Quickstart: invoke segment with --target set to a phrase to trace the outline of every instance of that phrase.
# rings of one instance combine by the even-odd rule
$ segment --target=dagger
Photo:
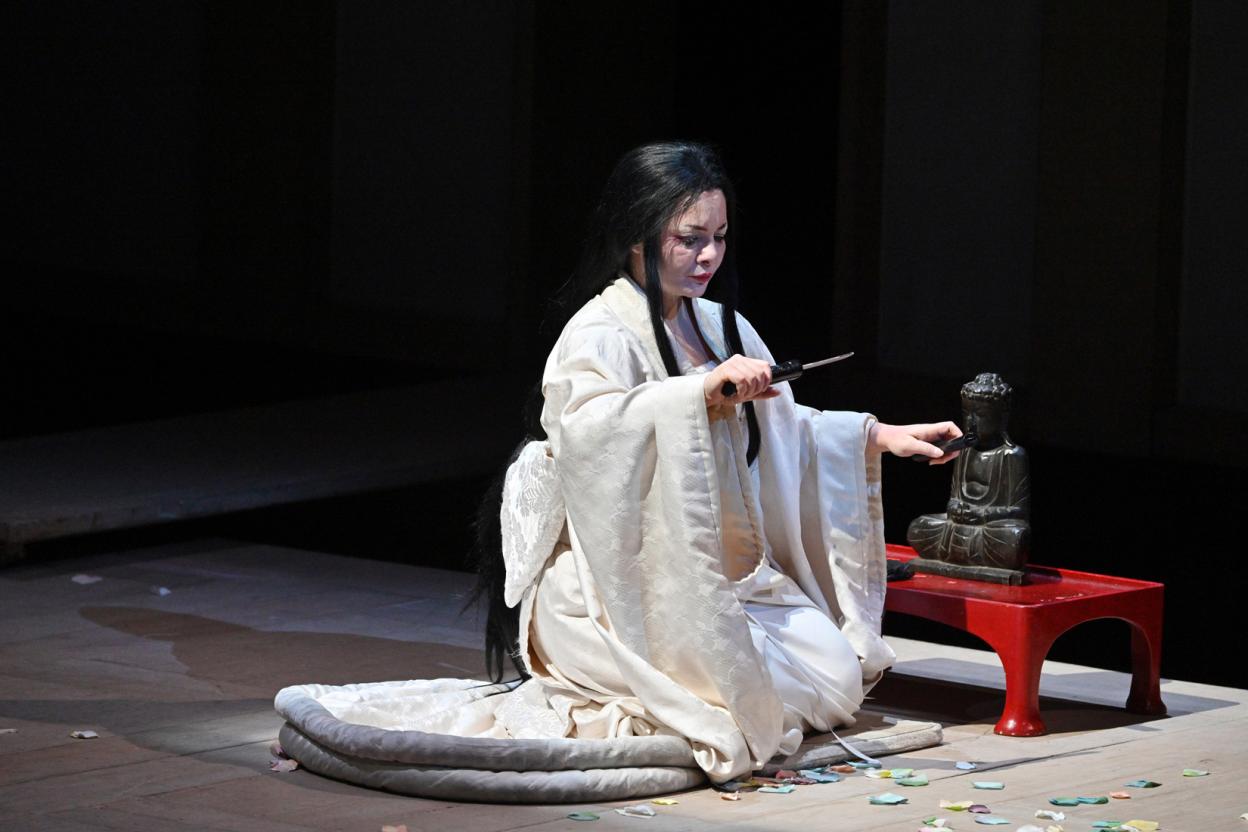
[[[770,367],[772,385],[782,382],[796,379],[809,370],[844,360],[853,356],[853,351],[836,356],[805,364],[796,359],[785,361]],[[735,395],[736,391],[735,383],[725,382],[721,388],[721,394],[726,398]]]

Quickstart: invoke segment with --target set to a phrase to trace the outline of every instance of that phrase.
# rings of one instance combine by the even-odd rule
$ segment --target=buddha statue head
[[[987,450],[1009,440],[1006,431],[1013,388],[996,373],[981,373],[961,387],[961,393],[964,431],[973,431],[978,435],[977,448]]]

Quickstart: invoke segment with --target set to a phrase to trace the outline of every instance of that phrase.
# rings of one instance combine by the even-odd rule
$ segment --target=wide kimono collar
[[[644,290],[626,274],[621,272],[617,278],[603,290],[600,296],[621,322],[637,336],[658,378],[664,378],[668,376],[650,319],[648,301]],[[719,304],[699,298],[692,305],[698,326],[714,351],[721,356],[727,354],[722,343],[722,308]]]

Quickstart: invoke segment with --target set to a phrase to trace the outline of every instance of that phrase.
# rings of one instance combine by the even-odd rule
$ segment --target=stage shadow
[[[1061,707],[1060,703],[1069,702],[1088,707],[1104,707],[1114,710],[1120,701],[1124,706],[1130,688],[1130,676],[1121,672],[1091,668],[1084,672],[1045,676],[1042,685],[1050,694],[1041,696],[1042,710],[1048,707]],[[939,680],[994,691],[1003,702],[1005,692],[996,686],[1004,684],[1004,674],[1000,667],[949,658],[930,658],[903,662],[885,677],[890,679],[900,676],[920,679]],[[1161,692],[1169,716],[1178,716],[1234,706],[1234,701],[1177,692],[1167,688],[1168,680],[1161,679]]]
[[[998,688],[913,675],[915,663],[909,663],[907,674],[889,673],[873,690],[864,708],[902,718],[931,720],[947,725],[995,724],[1001,715],[1005,697],[1004,691]],[[1040,710],[1050,735],[1131,726],[1146,730],[1148,723],[1188,713],[1233,706],[1234,702],[1180,694],[1168,694],[1163,691],[1163,698],[1172,712],[1168,715],[1151,715],[1131,713],[1120,707],[1062,697],[1040,696]],[[949,662],[942,661],[942,676],[949,676]]]
[[[201,616],[136,607],[83,607],[79,614],[98,625],[141,638],[171,643],[173,657],[182,664],[188,677],[209,681],[236,697],[270,697],[283,687],[304,683],[335,684],[426,678],[485,678],[483,651],[438,643],[404,640],[352,634],[287,631],[264,631]]]
[[[150,684],[150,695],[135,695],[133,678],[157,678],[169,668],[152,668],[150,655],[127,656],[125,645],[113,646],[101,660],[110,671],[96,675],[87,668],[81,682],[85,697],[68,699],[30,698],[0,700],[0,720],[97,730],[103,739],[86,746],[72,746],[77,760],[87,760],[84,749],[108,759],[147,759],[143,752],[126,751],[107,741],[112,736],[137,749],[187,757],[252,770],[268,770],[267,746],[276,736],[282,720],[273,709],[273,696],[284,686],[307,683],[336,684],[400,679],[485,676],[482,651],[444,644],[338,633],[268,632],[200,616],[135,607],[83,607],[79,612],[90,622],[137,638],[168,643],[185,676],[204,682],[204,686]],[[75,742],[24,729],[18,737],[31,743],[28,748],[46,748]],[[309,778],[299,785],[324,790],[357,790],[320,778]],[[109,692],[118,665],[132,665],[134,677],[113,683],[116,693]],[[56,664],[56,656],[47,656],[48,665]]]

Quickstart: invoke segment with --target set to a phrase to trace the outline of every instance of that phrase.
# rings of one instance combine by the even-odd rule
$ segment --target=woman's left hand
[[[956,451],[945,455],[931,443],[962,436],[962,431],[953,421],[946,422],[897,426],[878,422],[872,427],[868,440],[868,450],[876,452],[888,452],[900,457],[907,457],[917,455],[930,457],[930,464],[944,464],[956,458],[960,452]]]

